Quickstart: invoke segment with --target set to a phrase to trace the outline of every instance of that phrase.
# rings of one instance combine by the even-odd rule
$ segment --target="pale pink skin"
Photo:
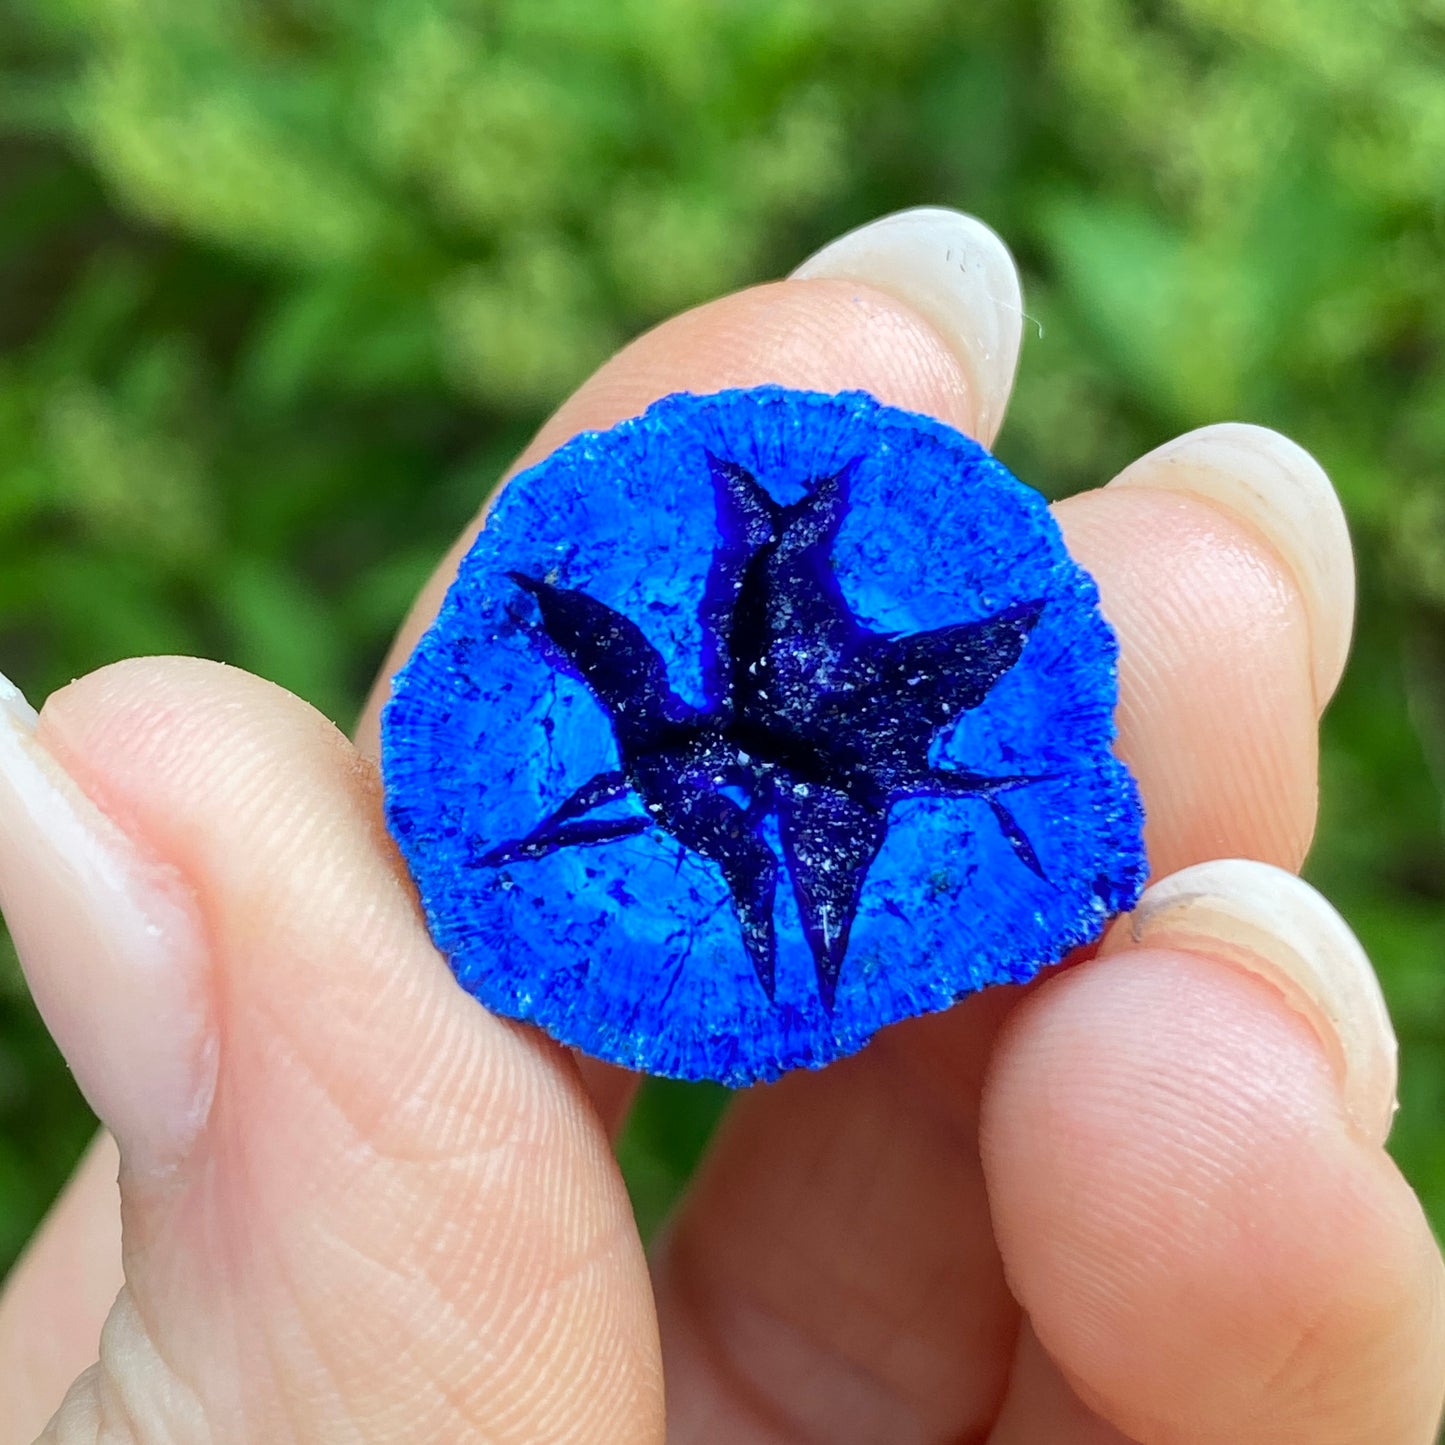
[[[1328,1052],[1304,1018],[1270,987],[1207,952],[1123,947],[1026,991],[998,991],[892,1030],[856,1058],[741,1095],[679,1213],[645,1261],[610,1148],[633,1082],[486,1014],[456,988],[428,938],[378,811],[376,694],[352,745],[293,696],[229,668],[170,658],[119,664],[64,689],[44,707],[38,739],[115,829],[121,863],[188,913],[175,970],[206,1007],[139,1015],[72,950],[76,918],[29,917],[25,966],[80,1083],[122,1143],[118,1208],[116,1146],[102,1135],[0,1300],[0,1442],[54,1442],[467,1441],[788,1445],[990,1441],[990,1445],[1428,1445],[1445,1381],[1441,1259],[1417,1203],[1379,1143],[1348,1118]],[[1186,492],[1136,485],[1079,496],[1057,508],[1072,552],[1094,573],[1123,648],[1120,750],[1144,788],[1155,875],[1225,855],[1298,867],[1315,825],[1319,657],[1320,601],[1307,608],[1279,539]],[[517,465],[536,460],[580,428],[610,425],[666,392],[774,382],[828,390],[856,387],[976,432],[975,395],[1008,390],[890,294],[842,279],[764,285],[680,316],[624,349],[551,419]],[[416,603],[391,660],[404,657],[437,605],[465,537]],[[0,847],[6,909],[24,912],[25,858]],[[96,1032],[118,1017],[133,1069],[97,1055]],[[205,1066],[200,1114],[174,1081]]]

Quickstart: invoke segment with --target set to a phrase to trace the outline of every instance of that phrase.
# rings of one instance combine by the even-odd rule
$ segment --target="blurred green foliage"
[[[625,337],[676,309],[787,268],[830,235],[891,208],[931,201],[973,209],[1011,238],[1025,270],[1030,334],[1002,454],[1054,495],[1091,484],[1176,431],[1228,417],[1287,430],[1324,460],[1346,501],[1361,554],[1362,618],[1353,665],[1325,726],[1322,833],[1311,865],[1379,960],[1403,1038],[1405,1103],[1394,1145],[1438,1221],[1445,1221],[1445,859],[1441,795],[1445,780],[1445,416],[1445,4],[1440,0],[889,0],[371,0],[0,0],[0,659],[32,697],[122,654],[177,650],[221,657],[276,679],[342,721],[350,718],[410,595],[543,414]],[[31,1013],[11,960],[0,968],[0,1266],[12,1256],[74,1158],[88,1127],[82,1105]],[[647,1095],[623,1151],[645,1221],[654,1222],[689,1170],[719,1104],[718,1092],[665,1086]]]

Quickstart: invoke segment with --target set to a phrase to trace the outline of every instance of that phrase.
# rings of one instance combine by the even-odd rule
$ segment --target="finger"
[[[978,1433],[990,1423],[1009,1376],[1017,1316],[1000,1278],[977,1158],[978,1081],[1010,993],[885,1032],[859,1057],[738,1100],[658,1259],[659,1307],[669,1373],[695,1382],[691,1395],[674,1389],[670,1410],[677,1439],[707,1439],[716,1422],[770,1401],[796,1432],[837,1440]],[[1163,872],[1225,851],[1298,866],[1315,819],[1317,656],[1338,638],[1340,594],[1306,593],[1296,574],[1302,548],[1315,548],[1341,578],[1353,575],[1338,503],[1316,463],[1283,438],[1257,428],[1208,428],[1136,463],[1121,485],[1071,499],[1056,510],[1070,550],[1093,573],[1121,645],[1118,749],[1142,784],[1152,866]],[[1300,504],[1283,508],[1273,493],[1286,486]]]
[[[1332,1440],[1340,1445],[1429,1445],[1445,1388],[1445,1272],[1420,1207],[1381,1147],[1393,1099],[1393,1041],[1369,966],[1341,920],[1302,882],[1259,864],[1206,864],[1146,895],[1132,931],[1112,936],[1105,955],[1044,985],[1019,1007],[1003,1035],[983,1101],[983,1157],[1004,1265],[1040,1341],[1083,1402],[1131,1440],[1178,1445]],[[1004,1410],[1013,1438],[1048,1445],[1075,1440],[1059,1407],[1065,1392],[1019,1393]]]
[[[655,1330],[640,1249],[611,1154],[563,1053],[475,1008],[430,946],[379,818],[375,772],[312,710],[267,684],[212,664],[165,660],[112,667],[57,694],[32,732],[12,707],[0,736],[0,893],[34,996],[84,1091],[120,1143],[125,1285],[103,1332],[99,1363],[69,1395],[52,1436],[123,1417],[131,1439],[409,1438],[514,1440],[660,1438]]]
[[[1338,683],[1353,624],[1354,567],[1343,511],[1326,475],[1308,453],[1279,434],[1254,426],[1223,423],[1185,434],[1136,461],[1106,488],[1067,500],[1056,511],[1071,552],[1099,580],[1104,610],[1121,637],[1118,753],[1133,767],[1147,803],[1151,870],[1158,877],[1204,859],[1236,855],[1298,868],[1312,836],[1316,810],[1317,743],[1314,722]]]
[[[0,1379],[12,1387],[0,1392],[0,1441],[31,1441],[39,1434],[71,1381],[97,1357],[102,1324],[121,1287],[119,1197],[117,1187],[118,1155],[112,1138],[101,1131],[81,1159],[62,1196],[8,1278],[0,1303]]]
[[[1254,857],[1293,869],[1301,864],[1313,835],[1317,805],[1318,738],[1310,621],[1290,570],[1241,517],[1228,515],[1185,493],[1141,487],[1117,490],[1111,486],[1070,499],[1055,508],[1070,553],[1096,578],[1104,612],[1120,639],[1117,753],[1133,770],[1144,802],[1149,865],[1154,877],[1218,855]],[[1288,444],[1262,431],[1262,447]],[[1353,571],[1347,550],[1340,557],[1342,571]]]

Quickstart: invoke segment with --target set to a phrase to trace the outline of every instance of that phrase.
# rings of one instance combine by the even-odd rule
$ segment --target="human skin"
[[[737,1445],[987,1442],[991,1445],[1429,1445],[1445,1391],[1445,1274],[1420,1206],[1384,1151],[1393,1091],[1393,1043],[1362,957],[1323,903],[1293,879],[1315,826],[1317,722],[1341,668],[1354,587],[1336,504],[1310,458],[1271,432],[1234,426],[1195,433],[1055,509],[1071,551],[1094,575],[1121,643],[1120,753],[1140,779],[1155,879],[1216,858],[1254,862],[1198,871],[1083,958],[1027,989],[997,989],[888,1031],[855,1058],[739,1095],[675,1216],[645,1259],[611,1149],[634,1081],[485,1012],[459,990],[432,946],[378,808],[377,716],[386,681],[433,614],[473,528],[442,561],[403,627],[352,744],[298,699],[236,670],[183,658],[121,662],[49,698],[33,732],[13,699],[0,743],[0,898],[41,1011],[106,1128],[0,1297],[0,1442],[562,1441]],[[772,383],[830,391],[856,387],[993,441],[1020,344],[1017,282],[1002,247],[968,218],[936,212],[823,253],[792,279],[729,296],[669,321],[622,350],[553,415],[516,465],[524,468],[582,428],[609,426],[667,392]],[[951,265],[914,264],[923,245]]]

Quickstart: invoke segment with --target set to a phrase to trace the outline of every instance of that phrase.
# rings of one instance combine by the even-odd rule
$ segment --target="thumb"
[[[74,1385],[43,1438],[146,1442],[427,1439],[512,1441],[661,1439],[660,1382],[651,1302],[642,1255],[608,1142],[565,1054],[527,1032],[486,1015],[456,987],[428,940],[380,820],[375,772],[330,725],[293,697],[232,669],[175,659],[120,664],[65,688],[36,718],[7,684],[0,724],[0,899],[37,1003],[92,1105],[120,1144],[125,1284],[103,1331],[99,1360]]]

